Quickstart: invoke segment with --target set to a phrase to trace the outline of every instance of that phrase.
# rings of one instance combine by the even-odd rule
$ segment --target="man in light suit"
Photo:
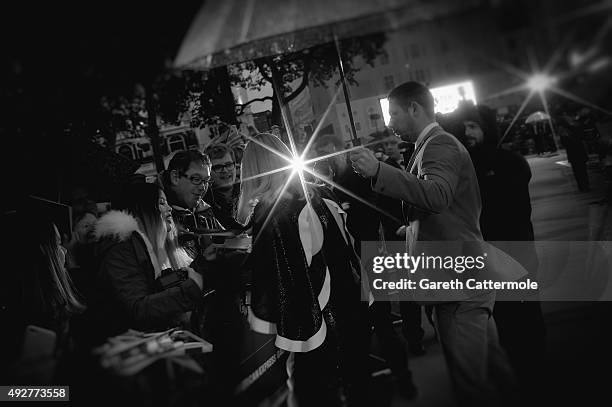
[[[363,148],[351,152],[351,160],[355,171],[365,177],[369,177],[374,191],[403,201],[408,222],[419,219],[418,241],[483,241],[479,226],[481,202],[477,178],[469,153],[458,140],[444,130],[435,122],[433,97],[426,87],[416,82],[407,82],[393,89],[388,96],[390,120],[389,126],[405,141],[415,142],[415,149],[405,171],[378,161],[370,150]],[[493,405],[502,400],[514,385],[513,376],[498,341],[496,327],[491,314],[496,294],[492,291],[482,291],[464,301],[442,302],[435,305],[436,324],[444,354],[460,405]]]

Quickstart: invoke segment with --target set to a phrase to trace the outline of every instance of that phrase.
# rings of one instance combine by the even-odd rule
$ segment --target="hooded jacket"
[[[139,229],[136,219],[128,213],[119,211],[111,211],[100,218],[96,226],[96,257],[99,265],[95,292],[93,293],[92,312],[96,323],[97,337],[101,339],[121,333],[130,328],[141,330],[162,330],[171,326],[182,313],[195,309],[202,297],[202,292],[193,279],[188,279],[179,285],[160,292],[157,287],[155,279],[161,271],[151,245],[147,238]]]
[[[523,265],[533,279],[537,277],[538,259],[534,243],[534,231],[531,219],[532,210],[529,186],[532,175],[530,167],[525,158],[516,152],[506,150],[498,147],[499,133],[494,111],[484,106],[478,106],[466,115],[465,120],[472,120],[479,124],[483,132],[483,143],[473,148],[468,149],[476,171],[482,202],[482,210],[480,218],[480,226],[484,239],[495,244],[499,248],[503,250]],[[518,244],[505,242],[523,242]]]
[[[535,239],[531,219],[531,205],[529,189],[529,183],[532,175],[529,165],[523,156],[515,152],[498,148],[499,131],[495,118],[495,112],[483,106],[474,107],[474,114],[466,118],[477,122],[483,131],[483,143],[469,150],[476,171],[482,199],[482,211],[480,219],[481,230],[485,240],[494,241],[530,241]]]

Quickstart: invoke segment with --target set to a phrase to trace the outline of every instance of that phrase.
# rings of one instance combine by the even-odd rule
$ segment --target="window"
[[[134,154],[131,147],[128,145],[123,145],[118,148],[118,152],[119,154],[129,158],[131,159],[135,159]]]
[[[380,116],[379,114],[375,113],[374,113],[369,116],[370,118],[370,128],[373,129],[377,129],[379,124]]]
[[[168,137],[168,144],[169,152],[171,153],[177,151],[185,150],[186,148],[185,143],[183,137],[179,134],[175,134],[177,135],[172,135]]]
[[[153,153],[151,144],[147,141],[148,142],[134,144],[133,146],[135,153],[136,159],[143,163],[153,162]],[[162,154],[167,156],[168,152],[167,149],[167,145],[163,145]]]
[[[418,44],[411,44],[411,54],[412,58],[418,58],[420,55],[420,50]]]
[[[388,75],[384,77],[384,86],[386,90],[390,90],[394,88],[395,87],[393,75]]]

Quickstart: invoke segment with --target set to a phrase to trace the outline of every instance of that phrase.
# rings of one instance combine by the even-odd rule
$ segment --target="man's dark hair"
[[[394,99],[403,109],[407,109],[411,102],[415,102],[422,106],[426,113],[432,118],[434,117],[434,101],[433,96],[427,87],[418,82],[410,81],[402,84],[396,87],[389,92],[388,97],[389,100]]]
[[[184,172],[188,170],[192,162],[201,163],[209,167],[212,165],[209,156],[199,151],[195,150],[186,150],[184,151],[180,151],[175,154],[170,161],[168,165],[167,171],[177,170],[180,172]]]
[[[483,143],[488,147],[496,147],[500,137],[499,125],[498,125],[497,120],[496,111],[484,105],[478,105],[476,106],[467,106],[457,110],[457,112],[461,118],[462,123],[469,121],[473,122],[479,125],[483,133]]]
[[[162,182],[167,194],[170,194],[170,175],[172,170],[176,170],[180,173],[185,173],[189,168],[192,162],[204,164],[210,168],[212,164],[209,156],[197,150],[184,150],[176,153],[169,162],[168,167],[162,174]]]

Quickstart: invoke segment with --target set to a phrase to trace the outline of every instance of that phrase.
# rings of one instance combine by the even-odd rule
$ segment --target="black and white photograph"
[[[196,0],[111,2],[15,2],[1,6],[0,129],[4,189],[2,202],[3,262],[0,289],[0,403],[48,401],[71,406],[436,407],[586,406],[611,404],[612,360],[612,0]]]

